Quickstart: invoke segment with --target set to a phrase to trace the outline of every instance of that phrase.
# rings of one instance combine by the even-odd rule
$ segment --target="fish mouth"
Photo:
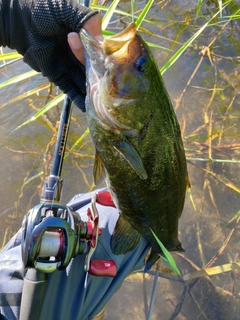
[[[133,41],[136,35],[136,26],[134,22],[132,22],[128,27],[119,33],[115,35],[105,39],[103,42],[103,50],[106,56],[107,55],[111,55],[117,52],[118,52],[119,58],[121,58],[121,56],[120,52],[125,52],[127,47],[129,43]]]
[[[112,55],[117,52],[118,54],[118,59],[121,59],[122,56],[126,55],[127,48],[129,43],[133,41],[136,35],[136,26],[133,21],[126,29],[117,34],[104,39],[103,41],[99,41],[96,39],[84,29],[81,29],[80,34],[81,39],[84,46],[84,48],[96,71],[102,75],[103,68],[105,64],[106,57]]]
[[[136,36],[136,24],[133,22],[124,30],[117,34],[104,39],[103,41],[99,41],[96,39],[84,29],[81,28],[80,35],[85,51],[86,66],[88,82],[88,99],[90,99],[92,108],[104,124],[111,128],[123,132],[127,135],[135,136],[139,135],[139,131],[134,129],[119,122],[113,115],[113,111],[136,103],[140,99],[137,97],[124,97],[113,94],[106,90],[100,89],[104,87],[103,83],[104,77],[108,71],[107,65],[117,63],[125,59],[127,55],[129,60],[133,54],[130,49],[130,45]]]

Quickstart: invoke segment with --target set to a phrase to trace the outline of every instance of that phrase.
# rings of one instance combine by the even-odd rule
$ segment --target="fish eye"
[[[137,71],[144,72],[144,67],[147,61],[145,57],[141,56],[138,58],[137,59],[134,64],[134,67]]]

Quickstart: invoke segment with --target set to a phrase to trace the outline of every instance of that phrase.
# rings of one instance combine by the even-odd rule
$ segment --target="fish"
[[[162,252],[154,235],[158,238],[169,251],[180,251],[184,250],[178,238],[178,222],[184,207],[186,191],[190,184],[188,176],[185,153],[179,124],[168,93],[157,64],[149,47],[137,31],[136,25],[133,21],[128,27],[119,33],[99,41],[95,39],[84,29],[79,32],[84,48],[85,53],[87,86],[86,107],[86,115],[91,136],[95,149],[95,159],[93,173],[95,186],[99,186],[102,182],[106,182],[114,203],[119,211],[119,217],[110,240],[111,250],[115,255],[124,254],[134,249],[142,237],[146,237],[151,245],[151,253],[147,261],[149,268],[157,260]]]

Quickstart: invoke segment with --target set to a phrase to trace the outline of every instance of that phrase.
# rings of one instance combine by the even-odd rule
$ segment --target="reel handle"
[[[88,216],[91,222],[93,220],[94,226],[91,243],[91,247],[85,259],[85,265],[84,267],[86,274],[84,287],[86,288],[88,275],[89,274],[96,276],[102,276],[115,277],[117,272],[116,263],[112,260],[91,260],[92,257],[97,245],[99,232],[98,221],[99,223],[99,218],[98,211],[96,205],[97,202],[106,205],[110,202],[113,203],[110,194],[106,192],[99,193],[94,194],[92,198],[91,204],[91,208],[92,209],[88,208]]]
[[[114,277],[116,276],[117,270],[115,262],[112,260],[94,260],[90,262],[90,267],[88,271],[88,273],[94,276],[99,276]]]

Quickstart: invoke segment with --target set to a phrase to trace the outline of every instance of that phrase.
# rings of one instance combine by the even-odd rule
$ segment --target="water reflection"
[[[240,54],[239,38],[240,34],[239,20],[228,22],[218,16],[210,27],[205,30],[184,53],[181,57],[164,75],[164,79],[180,122],[188,161],[188,167],[191,184],[191,193],[187,194],[186,202],[183,214],[180,220],[180,238],[185,250],[185,254],[173,254],[183,275],[193,272],[205,267],[219,266],[239,261],[239,231],[238,227],[239,207],[239,160],[240,134],[239,130],[240,104],[239,58]],[[4,244],[16,231],[20,227],[23,215],[33,206],[38,203],[41,184],[45,175],[49,172],[61,106],[49,112],[41,119],[17,131],[11,131],[32,115],[48,101],[48,90],[8,105],[1,109],[0,118],[1,147],[0,152],[1,163],[0,172],[1,176],[0,193],[1,197],[0,226],[0,243]],[[233,320],[239,318],[239,270],[216,274],[212,276],[185,281],[172,277],[169,281],[165,271],[160,273],[152,319],[215,319],[228,319]],[[155,3],[147,17],[150,22],[145,22],[140,30],[148,41],[171,49],[171,51],[152,49],[160,68],[218,9],[217,2],[207,1],[196,19],[196,1],[161,1]],[[146,320],[154,275],[138,273],[126,280],[117,294],[113,298],[106,309],[106,319],[112,320],[132,318]],[[90,140],[86,138],[83,145],[70,154],[64,163],[63,172],[64,183],[63,203],[77,193],[88,191],[92,184],[93,149]],[[1,104],[24,92],[47,82],[39,75],[32,80],[0,90]],[[75,108],[73,114],[68,145],[71,147],[86,127],[85,115]],[[18,62],[2,70],[0,81],[29,69],[22,62]],[[238,1],[232,1],[224,11],[226,17],[240,8]],[[129,20],[120,21],[116,15],[113,29],[120,30]],[[137,15],[143,7],[145,1],[139,1],[136,5]],[[129,10],[129,2],[120,3],[121,10]],[[205,50],[204,56],[199,53],[210,44],[210,51]]]

